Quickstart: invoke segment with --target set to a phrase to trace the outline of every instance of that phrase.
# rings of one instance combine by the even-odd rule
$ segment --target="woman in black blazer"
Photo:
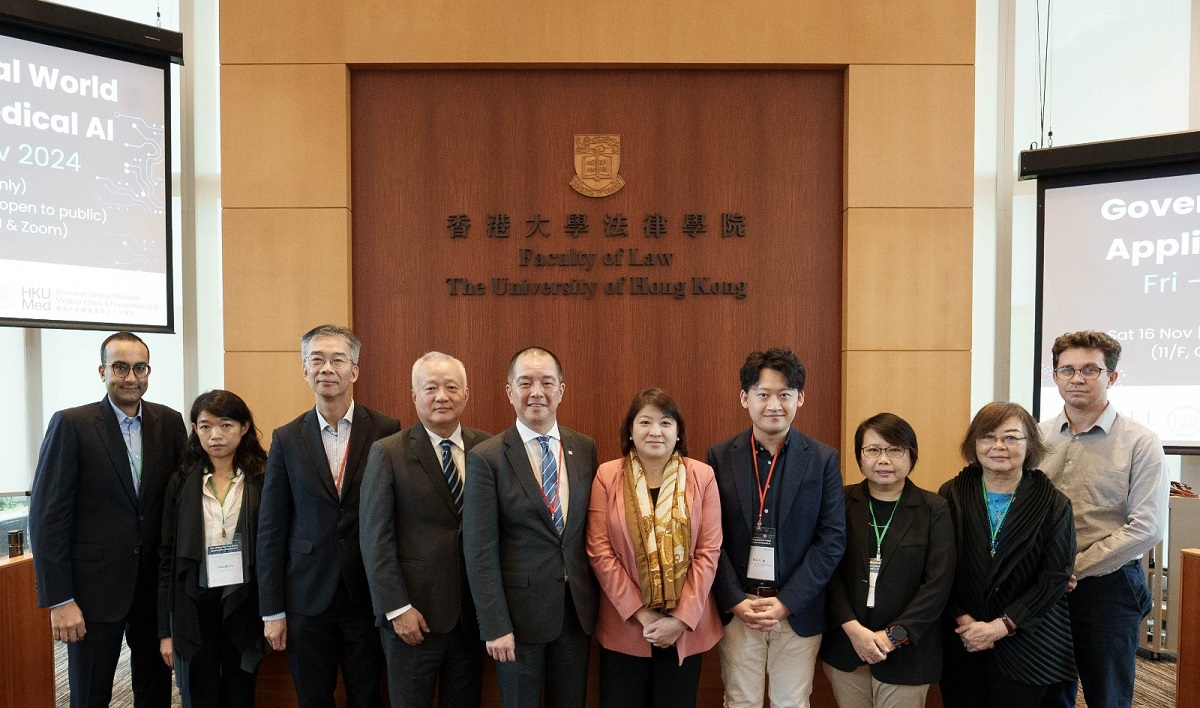
[[[198,396],[189,413],[192,427],[181,466],[168,485],[164,507],[158,605],[160,649],[164,662],[174,667],[184,708],[206,706],[253,707],[257,667],[265,648],[255,575],[255,537],[266,457],[249,409],[239,396],[228,391],[216,390]]]
[[[1076,678],[1066,594],[1075,556],[1075,537],[1071,504],[1036,467],[1047,451],[1032,416],[1018,404],[997,402],[984,406],[975,416],[960,447],[969,465],[939,490],[949,503],[958,549],[957,574],[946,617],[946,664],[940,686],[945,707],[1037,706],[1048,685]]]
[[[846,552],[826,591],[830,627],[819,650],[839,706],[924,706],[928,685],[939,678],[943,658],[939,622],[953,581],[955,558],[953,531],[947,504],[942,498],[915,485],[908,477],[918,458],[917,438],[910,424],[891,413],[881,413],[862,422],[855,433],[855,454],[865,481],[845,488],[847,524]],[[872,569],[878,566],[874,588],[871,592]]]

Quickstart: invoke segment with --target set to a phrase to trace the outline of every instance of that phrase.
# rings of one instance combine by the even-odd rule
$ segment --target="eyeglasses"
[[[1062,381],[1069,381],[1074,378],[1075,374],[1079,373],[1084,380],[1095,380],[1104,372],[1109,370],[1091,365],[1080,368],[1076,368],[1071,366],[1064,366],[1054,369],[1054,373],[1055,377]]]
[[[1007,434],[1000,437],[990,434],[978,438],[979,443],[987,447],[993,447],[998,441],[1003,443],[1005,447],[1010,447],[1026,440],[1026,436],[1020,436],[1011,434]]]
[[[112,370],[116,377],[123,379],[132,371],[137,379],[144,379],[148,377],[151,372],[151,368],[149,364],[141,362],[131,365],[125,362],[119,361],[105,365]]]
[[[348,358],[341,356],[335,356],[329,359],[316,355],[312,355],[306,361],[307,365],[313,368],[318,369],[323,368],[327,362],[334,368],[339,369],[344,368],[352,363]]]
[[[861,448],[862,455],[868,458],[877,458],[882,454],[886,454],[888,458],[897,459],[903,457],[908,448],[897,446],[890,446],[885,448],[877,446],[868,446]]]

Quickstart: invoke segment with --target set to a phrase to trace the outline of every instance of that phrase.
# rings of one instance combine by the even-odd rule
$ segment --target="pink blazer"
[[[587,552],[602,590],[595,633],[600,644],[607,649],[635,656],[650,657],[651,645],[642,637],[642,627],[634,615],[643,606],[633,546],[628,530],[624,506],[623,479],[623,458],[604,463],[598,468],[592,489],[588,513]],[[679,603],[671,614],[688,626],[676,643],[681,664],[685,657],[703,652],[714,646],[724,633],[710,588],[715,578],[722,539],[720,503],[713,468],[692,458],[685,458],[687,477],[686,497],[691,525],[691,563]]]

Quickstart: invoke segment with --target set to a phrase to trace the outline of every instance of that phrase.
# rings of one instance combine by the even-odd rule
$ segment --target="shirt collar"
[[[543,435],[530,428],[518,419],[516,422],[516,428],[523,442],[527,444],[532,441]],[[551,428],[545,435],[552,439],[561,441],[561,438],[557,422]]]
[[[1111,430],[1117,416],[1117,412],[1111,401],[1106,403],[1106,407],[1100,416],[1096,421],[1088,430],[1078,431],[1080,433],[1090,432],[1092,429],[1099,428],[1107,435]],[[1067,416],[1064,408],[1055,421],[1055,426],[1061,434],[1070,435],[1074,432],[1070,427],[1070,422]]]
[[[448,438],[444,438],[430,430],[422,425],[426,432],[428,434],[435,449],[439,447],[443,439],[448,439],[456,446],[461,449],[465,449],[462,438],[462,430],[461,425],[457,426],[454,432]]]
[[[352,425],[355,406],[353,399],[346,413],[339,422],[338,428],[340,429],[340,423],[343,421]],[[327,428],[333,428],[333,424],[325,419],[318,408],[314,407],[319,420],[321,424],[321,430],[323,431]]]
[[[137,412],[134,416],[128,416],[124,411],[117,407],[110,397],[106,397],[106,398],[113,410],[119,423],[125,422],[126,418],[136,419],[140,422],[142,411],[142,402],[139,400]]]

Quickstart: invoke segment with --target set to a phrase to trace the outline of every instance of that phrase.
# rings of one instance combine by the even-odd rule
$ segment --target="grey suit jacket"
[[[385,614],[410,604],[422,614],[431,631],[445,634],[453,629],[461,618],[466,629],[473,634],[476,624],[473,606],[463,607],[464,600],[469,600],[462,546],[462,516],[454,504],[440,463],[440,450],[436,451],[424,426],[420,423],[373,443],[362,482],[360,506],[360,543],[377,624],[386,626]],[[484,431],[462,427],[462,444],[467,452],[491,435]]]
[[[352,600],[369,608],[370,600],[359,544],[359,490],[371,443],[400,429],[396,419],[355,403],[341,495],[336,491],[320,435],[318,416],[314,408],[274,431],[261,500],[257,551],[260,609],[264,617],[285,612],[311,616],[320,615],[333,604],[339,581],[343,581]]]
[[[515,425],[503,433],[481,443],[469,453],[464,505],[464,541],[467,570],[480,624],[481,637],[489,641],[513,632],[517,642],[545,643],[556,639],[562,632],[566,590],[568,585],[581,627],[590,635],[594,628],[599,591],[586,554],[586,521],[591,489],[598,461],[593,439],[559,425],[569,484],[567,524],[562,535],[558,534]]]
[[[182,417],[177,411],[158,404],[142,401],[143,465],[139,490],[135,490],[127,448],[108,397],[99,402],[57,412],[51,418],[39,455],[32,492],[29,521],[39,606],[50,607],[75,598],[86,621],[111,622],[122,620],[128,615],[138,583],[152,590],[157,586],[158,558],[165,489],[178,464],[187,438]]]

